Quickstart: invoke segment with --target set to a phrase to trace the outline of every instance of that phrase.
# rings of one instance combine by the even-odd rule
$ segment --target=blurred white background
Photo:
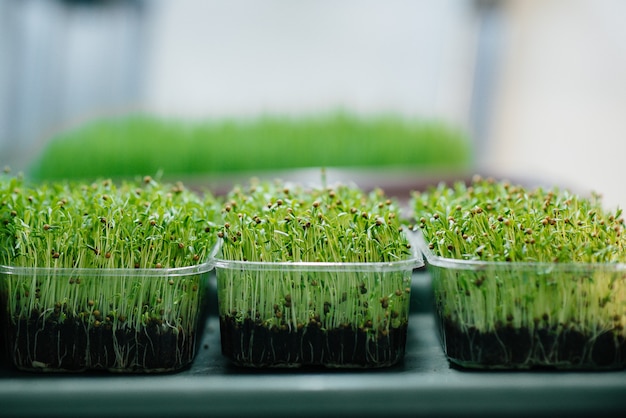
[[[603,194],[606,205],[626,207],[626,185],[622,178],[621,168],[626,159],[626,27],[622,18],[626,15],[626,2],[618,0],[518,0],[502,2],[506,26],[494,100],[494,108],[491,116],[486,159],[487,166],[496,172],[514,175],[527,175],[565,185],[582,191],[593,190]]]
[[[188,116],[257,114],[261,112],[276,113],[305,113],[324,111],[334,107],[342,107],[362,113],[390,111],[423,116],[445,116],[460,120],[467,116],[475,45],[475,25],[470,2],[456,1],[392,0],[384,4],[375,0],[324,0],[297,2],[270,0],[259,2],[245,0],[221,1],[184,0],[175,2],[161,2],[154,20],[152,38],[155,47],[149,66],[147,100],[156,110]]]
[[[626,28],[621,21],[626,14],[626,2],[615,0],[451,0],[330,1],[244,0],[223,1],[203,0],[156,1],[126,0],[0,0],[0,164],[21,168],[51,134],[93,116],[138,110],[185,117],[252,116],[262,113],[308,114],[341,108],[364,114],[391,112],[411,116],[442,118],[471,132],[476,150],[476,172],[567,186],[583,193],[593,189],[603,194],[607,205],[626,206],[626,188],[622,183],[619,169],[625,156],[626,108]]]

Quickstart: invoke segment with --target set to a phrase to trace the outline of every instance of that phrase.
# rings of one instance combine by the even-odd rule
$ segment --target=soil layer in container
[[[557,327],[541,326],[516,328],[510,325],[499,325],[494,331],[480,331],[475,328],[462,327],[450,318],[439,318],[442,343],[446,354],[453,366],[464,368],[513,369],[543,369],[610,370],[622,368],[626,354],[626,346],[623,336],[613,332],[607,332],[596,336],[584,334],[580,331],[569,328],[565,325]]]
[[[241,323],[229,316],[222,316],[220,321],[222,353],[237,365],[256,367],[289,367],[312,366],[363,368],[388,367],[399,362],[404,358],[407,332],[407,323],[379,331],[369,328],[355,328],[349,325],[331,329],[323,329],[320,323],[313,319],[310,323],[293,329],[275,326],[271,328],[248,319]]]
[[[156,320],[138,328],[130,327],[120,327],[114,330],[110,321],[105,321],[96,326],[89,326],[85,320],[76,318],[67,318],[61,322],[49,318],[44,320],[38,312],[32,312],[30,319],[21,319],[15,324],[6,324],[8,340],[12,342],[8,349],[14,364],[20,370],[31,371],[78,372],[88,370],[103,369],[115,372],[161,372],[174,371],[185,367],[193,360],[196,350],[196,330],[184,330],[180,328],[173,328]]]

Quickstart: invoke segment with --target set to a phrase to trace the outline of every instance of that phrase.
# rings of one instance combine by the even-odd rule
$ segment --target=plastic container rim
[[[79,268],[63,267],[59,268],[51,267],[22,267],[16,266],[0,265],[0,274],[5,275],[35,275],[66,276],[80,276],[84,277],[93,276],[119,276],[132,277],[136,276],[143,277],[176,277],[193,275],[206,273],[212,270],[213,266],[208,258],[205,262],[199,264],[188,266],[172,268],[89,268],[83,267]]]
[[[584,271],[626,271],[626,263],[613,263],[561,262],[538,262],[526,261],[522,262],[518,261],[511,262],[501,261],[467,260],[448,258],[435,255],[428,246],[426,240],[421,231],[417,230],[416,246],[419,248],[425,259],[425,264],[438,267],[461,270],[506,269],[516,268],[514,269],[529,271]]]
[[[411,258],[396,261],[384,262],[295,262],[291,261],[281,262],[269,262],[230,260],[217,257],[222,244],[220,239],[215,245],[209,257],[209,264],[218,269],[245,270],[254,270],[277,271],[281,270],[298,271],[333,272],[364,272],[368,271],[385,272],[411,270],[424,266],[424,263],[422,255],[411,240],[411,250],[413,254]]]

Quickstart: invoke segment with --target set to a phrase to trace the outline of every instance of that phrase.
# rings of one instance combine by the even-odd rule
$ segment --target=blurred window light
[[[140,101],[142,92],[141,78],[143,45],[145,41],[144,24],[146,7],[143,1],[88,0],[0,0],[0,148],[1,162],[19,166],[26,151],[38,146],[40,141],[67,122],[121,106],[127,107]]]

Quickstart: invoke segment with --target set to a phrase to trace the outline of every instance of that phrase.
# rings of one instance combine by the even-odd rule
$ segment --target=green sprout
[[[28,185],[19,177],[1,179],[0,191],[0,293],[3,299],[3,315],[8,327],[9,354],[19,368],[34,370],[62,370],[109,369],[115,371],[149,371],[172,370],[188,364],[194,356],[197,324],[204,299],[208,255],[215,241],[216,198],[207,193],[203,197],[186,189],[182,184],[161,185],[148,176],[141,181],[123,183],[119,186],[108,180],[91,183],[47,183]]]
[[[415,170],[464,170],[471,164],[471,144],[465,132],[443,121],[408,118],[397,115],[373,115],[362,117],[341,111],[333,111],[320,114],[294,117],[271,115],[249,118],[217,118],[198,120],[154,117],[140,114],[91,120],[80,126],[59,133],[49,140],[28,169],[31,178],[49,180],[94,178],[99,177],[128,178],[143,173],[162,171],[168,176],[230,177],[234,174],[314,167],[366,168],[381,171],[397,168]],[[225,158],[234,147],[240,150],[236,158]],[[285,158],[285,150],[289,150],[289,158]]]
[[[437,313],[440,319],[446,352],[452,361],[467,367],[514,368],[547,367],[566,368],[623,368],[626,337],[626,282],[624,222],[621,209],[611,212],[603,210],[599,196],[582,197],[565,190],[530,188],[476,176],[471,184],[457,183],[452,186],[441,185],[422,193],[414,193],[411,202],[417,224],[424,238],[424,250],[431,268]]]
[[[411,272],[415,264],[415,255],[400,223],[398,205],[379,190],[367,194],[355,187],[343,186],[307,189],[278,182],[253,183],[246,189],[236,186],[225,200],[223,211],[224,225],[218,236],[222,239],[220,258],[216,262],[223,349],[236,363],[251,366],[283,366],[322,365],[334,367],[374,367],[394,364],[403,355],[408,313]]]

